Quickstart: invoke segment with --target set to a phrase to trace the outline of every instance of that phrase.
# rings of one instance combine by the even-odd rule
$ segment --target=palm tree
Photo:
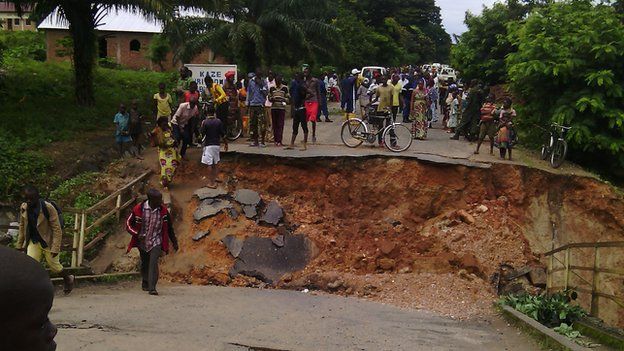
[[[182,43],[175,51],[176,57],[182,59],[191,57],[208,47],[225,56],[234,57],[250,71],[264,65],[283,64],[287,65],[321,55],[333,55],[339,48],[336,29],[330,22],[330,1],[326,0],[311,1],[307,0],[231,0],[220,16],[215,17],[176,19],[167,24],[166,30],[172,42]]]
[[[69,30],[73,43],[73,58],[75,81],[75,95],[78,105],[90,106],[94,104],[93,72],[96,56],[96,28],[102,19],[103,14],[110,10],[119,9],[131,10],[147,15],[163,18],[167,18],[173,14],[174,5],[190,6],[211,3],[211,1],[174,1],[166,0],[102,0],[98,1],[88,0],[12,0],[19,12],[26,8],[31,7],[36,18],[43,19],[55,12],[59,20],[65,20],[69,25]]]

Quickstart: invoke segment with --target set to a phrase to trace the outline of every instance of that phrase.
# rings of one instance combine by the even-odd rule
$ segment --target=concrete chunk
[[[243,246],[244,242],[243,240],[237,238],[237,237],[233,235],[229,235],[222,239],[222,241],[228,250],[231,255],[236,259],[239,255]]]
[[[257,210],[256,206],[250,205],[245,205],[242,207],[243,211],[243,212],[247,218],[251,219],[255,218],[257,214]]]
[[[261,199],[259,194],[255,191],[247,189],[240,189],[235,192],[234,197],[235,201],[236,201],[243,205],[247,205],[258,206],[260,203]]]
[[[229,201],[225,200],[219,200],[207,199],[202,201],[194,213],[194,218],[195,222],[199,222],[207,218],[213,217],[218,214],[224,210],[232,207],[232,205]]]
[[[227,195],[227,191],[224,189],[220,187],[216,189],[206,188],[208,187],[204,187],[199,189],[194,192],[193,196],[196,197],[200,200],[211,199],[217,198],[218,197]]]
[[[261,219],[260,218],[260,223],[265,223],[276,226],[282,220],[284,216],[284,212],[282,208],[278,202],[274,200],[274,201],[269,202],[265,211]]]
[[[207,231],[200,231],[195,234],[192,239],[193,241],[197,241],[196,242],[201,240],[210,234],[210,230],[205,230]]]
[[[311,241],[304,235],[294,235],[294,236],[283,237],[284,243],[283,247],[276,247],[271,238],[250,237],[245,240],[243,247],[230,273],[232,275],[241,274],[254,277],[263,281],[269,284],[279,281],[284,274],[293,272],[305,268],[313,253],[316,249]]]

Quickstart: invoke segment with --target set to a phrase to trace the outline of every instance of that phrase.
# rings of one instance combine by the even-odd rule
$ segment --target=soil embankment
[[[428,164],[412,160],[380,158],[360,159],[345,158],[296,160],[246,155],[227,159],[221,167],[228,192],[246,188],[258,191],[265,203],[276,199],[285,210],[285,226],[291,234],[304,234],[314,242],[316,249],[305,269],[283,276],[276,286],[291,289],[318,289],[338,294],[361,296],[405,307],[426,309],[461,318],[478,316],[489,310],[495,294],[490,282],[502,263],[517,267],[546,263],[538,254],[550,250],[554,237],[555,247],[571,242],[622,240],[624,200],[615,189],[594,179],[553,174],[515,165],[493,165],[491,169],[478,169],[461,166]],[[267,286],[257,279],[239,275],[233,278],[228,275],[235,261],[221,241],[227,234],[243,238],[253,236],[273,238],[282,234],[280,227],[264,226],[242,216],[234,219],[225,212],[196,224],[192,216],[200,201],[191,197],[194,190],[201,187],[206,170],[193,163],[187,163],[179,171],[172,193],[177,214],[181,251],[165,259],[162,270],[171,280],[196,284],[212,284],[242,286]],[[211,234],[199,241],[191,240],[195,233],[210,228]],[[602,317],[618,325],[621,317],[615,311]],[[606,259],[609,265],[621,264],[621,259],[615,255]],[[609,285],[616,293],[621,292],[621,285],[614,281]],[[594,257],[578,257],[579,262]]]

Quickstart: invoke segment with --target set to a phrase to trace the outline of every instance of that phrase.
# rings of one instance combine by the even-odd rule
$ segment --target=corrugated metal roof
[[[154,18],[147,17],[136,11],[124,10],[117,10],[111,9],[104,14],[97,29],[101,31],[124,32],[155,33],[161,33],[163,26],[162,22]],[[63,18],[59,18],[57,10],[55,10],[43,21],[39,24],[38,29],[55,29],[68,30],[68,22]],[[190,17],[205,16],[202,11],[194,9],[180,10],[180,16]]]

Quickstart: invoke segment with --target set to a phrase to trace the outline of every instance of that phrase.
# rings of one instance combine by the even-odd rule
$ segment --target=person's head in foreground
[[[54,340],[58,329],[48,320],[48,314],[52,306],[54,295],[54,290],[47,273],[40,264],[26,255],[15,250],[0,246],[0,312],[0,350],[39,351],[53,351],[57,349]]]

